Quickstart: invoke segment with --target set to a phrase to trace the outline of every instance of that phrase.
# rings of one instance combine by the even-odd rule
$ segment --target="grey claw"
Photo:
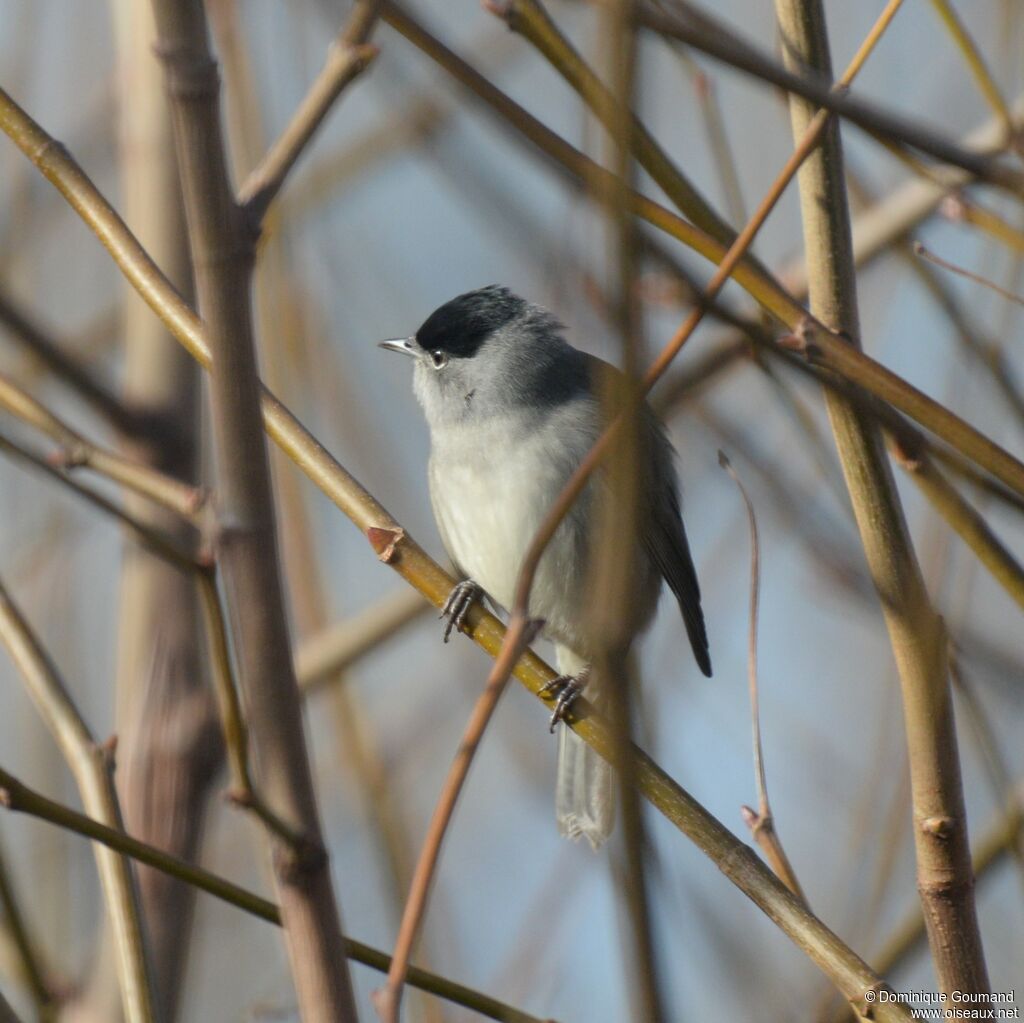
[[[550,721],[549,731],[553,733],[559,722],[564,722],[573,704],[583,691],[585,684],[585,676],[561,675],[552,680],[540,689],[541,696],[556,694],[554,706]]]
[[[466,617],[471,606],[483,593],[482,588],[471,580],[462,580],[450,592],[439,617],[447,619],[443,640],[447,644],[453,631],[462,629]]]

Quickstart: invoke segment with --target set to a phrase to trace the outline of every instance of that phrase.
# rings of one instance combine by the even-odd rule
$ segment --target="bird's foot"
[[[561,675],[553,679],[539,690],[540,696],[555,696],[555,702],[550,721],[550,732],[554,732],[558,722],[564,722],[573,704],[583,691],[590,671],[586,669],[576,675]]]
[[[443,642],[448,643],[452,631],[461,631],[471,605],[483,595],[483,588],[468,578],[458,583],[450,592],[439,617],[447,619],[443,637]]]

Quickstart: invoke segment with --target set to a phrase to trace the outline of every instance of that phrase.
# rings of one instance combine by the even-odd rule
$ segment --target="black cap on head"
[[[504,287],[492,285],[459,296],[443,305],[430,315],[416,333],[416,340],[422,348],[428,351],[441,351],[454,357],[471,358],[490,334],[516,318],[526,309],[527,303]]]

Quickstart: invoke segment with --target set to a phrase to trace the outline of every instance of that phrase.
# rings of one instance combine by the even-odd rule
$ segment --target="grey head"
[[[588,385],[583,355],[564,341],[561,325],[549,312],[522,299],[504,287],[493,285],[457,296],[434,311],[411,337],[380,342],[381,347],[410,356],[415,360],[413,388],[431,427],[520,412],[534,412],[566,399]]]

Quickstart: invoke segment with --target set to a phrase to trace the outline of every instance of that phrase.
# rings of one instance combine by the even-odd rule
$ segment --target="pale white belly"
[[[439,531],[451,557],[468,577],[479,583],[493,600],[508,610],[512,605],[521,561],[546,512],[574,466],[563,458],[552,458],[535,435],[528,434],[511,443],[509,430],[498,427],[476,434],[463,445],[444,437],[444,462],[432,454],[430,466],[431,496]],[[549,635],[571,642],[582,618],[583,581],[586,571],[586,554],[580,522],[581,509],[577,509],[560,529],[541,562],[531,594],[530,613],[547,621]]]

